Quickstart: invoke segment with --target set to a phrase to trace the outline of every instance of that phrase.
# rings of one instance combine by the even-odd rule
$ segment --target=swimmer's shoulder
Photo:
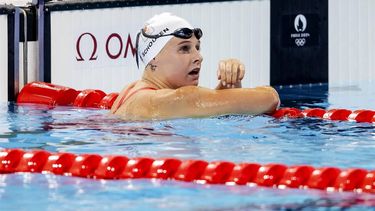
[[[111,113],[116,113],[122,106],[123,105],[119,105],[124,99],[125,95],[127,95],[132,89],[136,88],[137,84],[139,84],[139,81],[135,81],[127,85],[123,88],[119,94],[119,95],[113,104],[111,109]]]

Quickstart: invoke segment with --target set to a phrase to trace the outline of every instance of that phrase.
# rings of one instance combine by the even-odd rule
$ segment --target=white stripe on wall
[[[329,3],[329,87],[342,86],[359,85],[363,82],[367,83],[375,81],[375,26],[374,22],[375,18],[375,0],[330,0]]]
[[[27,78],[27,82],[32,82],[37,80],[37,48],[38,44],[37,41],[28,41],[27,43],[28,47],[27,56],[28,54],[27,73],[28,71]],[[23,72],[24,68],[23,67],[23,42],[19,42],[19,70],[20,70],[19,75],[19,89],[20,91],[23,87],[23,80],[24,82]]]
[[[204,58],[200,81],[200,85],[213,88],[217,85],[216,73],[219,60],[226,58],[238,58],[245,64],[247,72],[243,81],[243,87],[263,85],[269,85],[270,81],[270,0],[254,0],[252,1],[239,1],[208,3],[153,6],[104,9],[68,11],[52,11],[51,16],[51,71],[52,83],[68,86],[78,89],[96,88],[109,92],[118,92],[129,82],[139,79],[143,71],[137,69],[135,60],[131,55],[126,59],[109,59],[106,55],[105,46],[106,40],[111,33],[117,33],[121,35],[125,47],[126,39],[129,32],[135,45],[136,35],[143,23],[153,15],[163,12],[168,11],[185,18],[195,26],[202,28],[204,34],[202,40],[202,54]],[[85,32],[93,33],[97,37],[98,44],[97,61],[76,61],[76,42],[78,37]],[[82,56],[86,59],[91,55],[92,41],[86,36],[81,43]],[[111,48],[116,51],[115,39]]]
[[[0,15],[0,32],[1,30],[0,37],[0,102],[7,102],[8,98],[7,93],[8,95],[8,54],[7,56],[8,50],[8,32],[7,15]]]

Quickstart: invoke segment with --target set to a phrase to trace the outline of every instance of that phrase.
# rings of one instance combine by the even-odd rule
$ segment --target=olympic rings
[[[295,41],[296,45],[300,47],[305,45],[306,41],[306,39],[304,38],[299,38],[295,39]]]

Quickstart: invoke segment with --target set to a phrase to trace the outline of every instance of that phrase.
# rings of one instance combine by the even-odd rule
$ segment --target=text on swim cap
[[[156,40],[156,38],[153,38],[148,44],[142,53],[142,57],[146,57],[145,56]],[[166,33],[166,32],[170,30],[167,28],[166,28],[159,33],[156,35],[162,35]]]

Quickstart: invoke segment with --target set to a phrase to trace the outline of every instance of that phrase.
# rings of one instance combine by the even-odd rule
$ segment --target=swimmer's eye
[[[185,52],[190,52],[191,48],[191,46],[189,45],[184,45],[180,47],[180,51]]]
[[[200,51],[201,49],[200,45],[196,45],[196,50]]]

